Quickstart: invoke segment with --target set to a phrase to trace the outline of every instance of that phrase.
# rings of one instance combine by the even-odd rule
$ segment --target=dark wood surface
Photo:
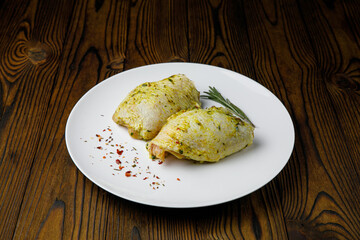
[[[253,1],[235,0],[162,0],[86,1],[0,0],[0,234],[0,239],[280,239],[360,239],[360,15],[360,2],[356,0],[257,0]],[[289,162],[277,177],[259,190],[240,199],[210,207],[190,209],[165,209],[137,204],[112,195],[93,184],[76,168],[67,151],[64,138],[64,130],[68,115],[80,97],[96,84],[113,75],[132,68],[148,64],[175,61],[205,63],[230,69],[252,78],[269,89],[283,102],[293,119],[296,133],[295,147]]]

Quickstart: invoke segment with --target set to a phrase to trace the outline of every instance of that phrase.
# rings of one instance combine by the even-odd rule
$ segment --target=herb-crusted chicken
[[[156,82],[147,82],[140,85],[130,92],[117,108],[113,116],[113,120],[118,124],[127,127],[130,135],[135,138],[140,139],[149,140],[155,137],[166,122],[167,118],[178,111],[188,109],[199,108],[201,104],[199,98],[199,93],[195,87],[194,83],[183,74],[178,74]]]
[[[254,127],[250,124],[234,117],[230,111],[221,107],[213,107],[206,109],[197,109],[181,111],[171,116],[156,137],[147,144],[147,148],[152,158],[157,158],[164,160],[166,151],[179,158],[191,159],[198,161],[216,162],[223,158],[236,152],[252,144],[254,136]]]

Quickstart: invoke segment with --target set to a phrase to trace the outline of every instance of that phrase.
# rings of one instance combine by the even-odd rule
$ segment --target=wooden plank
[[[126,64],[126,69],[128,69],[143,65],[156,63],[178,61],[188,61],[188,50],[186,8],[186,1],[180,1],[170,0],[166,2],[159,0],[152,0],[150,1],[135,1],[132,6],[130,14],[128,48],[127,52],[128,58]]]
[[[270,2],[258,3],[246,1],[245,5],[253,9],[261,9],[260,14],[254,15],[247,14],[247,19],[252,46],[256,67],[259,72],[258,79],[282,99],[296,123],[296,143],[294,153],[288,165],[279,177],[280,187],[284,189],[282,197],[284,214],[286,219],[290,238],[325,238],[329,237],[344,238],[358,238],[358,226],[354,222],[358,217],[355,205],[350,209],[349,202],[357,203],[359,189],[355,186],[359,175],[351,161],[353,152],[345,143],[351,141],[342,134],[341,123],[333,106],[333,100],[327,88],[327,78],[323,74],[329,72],[333,73],[336,68],[336,63],[347,62],[352,58],[336,48],[333,39],[332,33],[336,28],[332,29],[326,22],[323,11],[330,12],[330,10],[321,10],[319,4],[300,2],[300,12],[295,1],[281,1],[277,4]],[[344,15],[332,15],[334,23],[344,21]],[[344,127],[350,125],[344,122]],[[353,126],[352,130],[358,128]],[[350,175],[352,180],[348,180]],[[351,109],[351,106],[345,108]]]
[[[9,7],[10,1],[7,1],[4,5],[1,24],[2,33],[0,37],[2,46],[0,69],[1,93],[0,150],[2,154],[0,158],[0,220],[0,239],[9,239],[13,236],[24,194],[38,146],[52,91],[58,71],[58,66],[61,56],[60,52],[66,36],[67,18],[71,13],[71,3],[64,1],[50,4],[45,1],[26,1],[10,2],[13,7]]]
[[[27,67],[26,61],[28,59],[24,50],[28,49],[24,46],[27,36],[26,37],[29,27],[29,21],[27,21],[23,18],[16,18],[13,16],[24,16],[28,8],[27,7],[26,1],[21,1],[15,2],[25,7],[19,8],[13,8],[11,1],[1,1],[2,5],[0,11],[3,21],[0,22],[0,43],[2,47],[0,49],[1,58],[0,67],[0,121],[5,111],[9,95],[13,96],[14,94],[10,94],[10,90],[13,89],[13,92],[16,92],[16,87],[19,83],[16,84],[17,80],[22,72],[21,70]],[[8,102],[12,102],[11,98]],[[17,52],[17,55],[13,54]]]
[[[81,96],[97,83],[118,72],[122,71],[125,57],[128,12],[130,1],[76,1],[69,15],[56,17],[69,23],[62,31],[53,37],[66,36],[62,44],[61,59],[58,63],[59,69],[58,74],[53,78],[54,84],[49,90],[51,94],[47,102],[42,123],[43,128],[39,131],[37,151],[34,156],[34,161],[21,208],[21,213],[18,220],[14,238],[27,238],[32,239],[37,238],[52,239],[61,238],[65,239],[78,238],[84,239],[93,238],[102,238],[112,229],[107,229],[107,212],[113,210],[109,206],[109,194],[97,187],[78,171],[67,152],[64,139],[64,130],[69,113]],[[54,34],[51,30],[54,26],[49,25],[49,29],[42,34]],[[65,4],[67,9],[72,4]]]
[[[355,239],[360,238],[360,224],[357,220],[360,216],[360,188],[358,183],[360,179],[360,168],[356,159],[360,158],[359,144],[360,134],[360,122],[354,119],[360,119],[359,105],[360,99],[357,88],[353,86],[359,84],[360,65],[359,60],[360,51],[357,39],[358,35],[352,32],[352,28],[359,27],[346,20],[354,17],[355,22],[359,22],[359,15],[355,16],[347,15],[344,9],[359,8],[354,2],[325,3],[318,1],[310,6],[306,1],[299,5],[302,12],[306,12],[308,16],[304,21],[306,25],[316,61],[317,70],[313,81],[309,81],[310,86],[317,89],[310,92],[308,96],[312,104],[309,104],[309,110],[313,115],[309,122],[312,127],[316,146],[324,169],[331,180],[333,191],[318,194],[311,207],[307,212],[313,224],[324,224],[324,227],[316,227],[317,230],[323,232],[325,236],[328,229],[332,231],[327,235]],[[324,210],[318,207],[321,203],[328,208]],[[322,87],[318,87],[321,83]]]
[[[251,78],[255,78],[255,75],[250,52],[250,44],[247,35],[247,27],[243,7],[235,1],[212,1],[194,0],[196,1],[189,1],[188,11],[189,31],[189,53],[191,62],[198,62],[222,67],[236,71]]]

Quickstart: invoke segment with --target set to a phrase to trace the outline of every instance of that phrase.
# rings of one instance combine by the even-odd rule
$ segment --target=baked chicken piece
[[[137,139],[149,140],[155,137],[166,122],[167,118],[173,114],[181,110],[197,108],[201,106],[199,93],[195,87],[194,83],[183,74],[178,74],[156,82],[147,82],[140,85],[130,92],[117,108],[112,118],[118,124],[127,127],[130,135]]]
[[[206,109],[197,109],[181,111],[171,116],[156,137],[147,144],[147,149],[152,158],[157,158],[164,160],[166,151],[179,158],[191,159],[202,162],[216,162],[225,157],[239,151],[244,148],[252,144],[254,136],[254,127],[250,124],[234,117],[230,111],[221,107],[213,107]]]

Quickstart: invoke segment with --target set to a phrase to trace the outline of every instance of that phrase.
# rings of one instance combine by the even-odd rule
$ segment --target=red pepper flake
[[[136,177],[138,176],[135,174],[131,176]]]
[[[122,155],[123,151],[124,150],[121,150],[117,149],[117,153],[118,155]]]
[[[144,180],[148,179],[148,177],[146,177],[142,180]]]
[[[156,177],[157,179],[161,179],[157,176]]]
[[[98,146],[97,149],[101,150],[104,149],[100,146]]]
[[[119,166],[119,168],[121,171],[124,167],[125,166]]]
[[[159,161],[158,163],[159,165],[163,164],[163,161]]]
[[[180,181],[180,178],[177,178],[178,181]]]
[[[176,139],[176,144],[180,144],[181,143],[177,140]]]
[[[116,159],[116,164],[120,165],[121,163],[122,162],[118,159]]]
[[[96,134],[96,137],[102,137],[98,134]]]
[[[106,156],[103,156],[103,159],[106,159]]]
[[[131,177],[131,171],[127,171],[125,174],[126,177]]]

